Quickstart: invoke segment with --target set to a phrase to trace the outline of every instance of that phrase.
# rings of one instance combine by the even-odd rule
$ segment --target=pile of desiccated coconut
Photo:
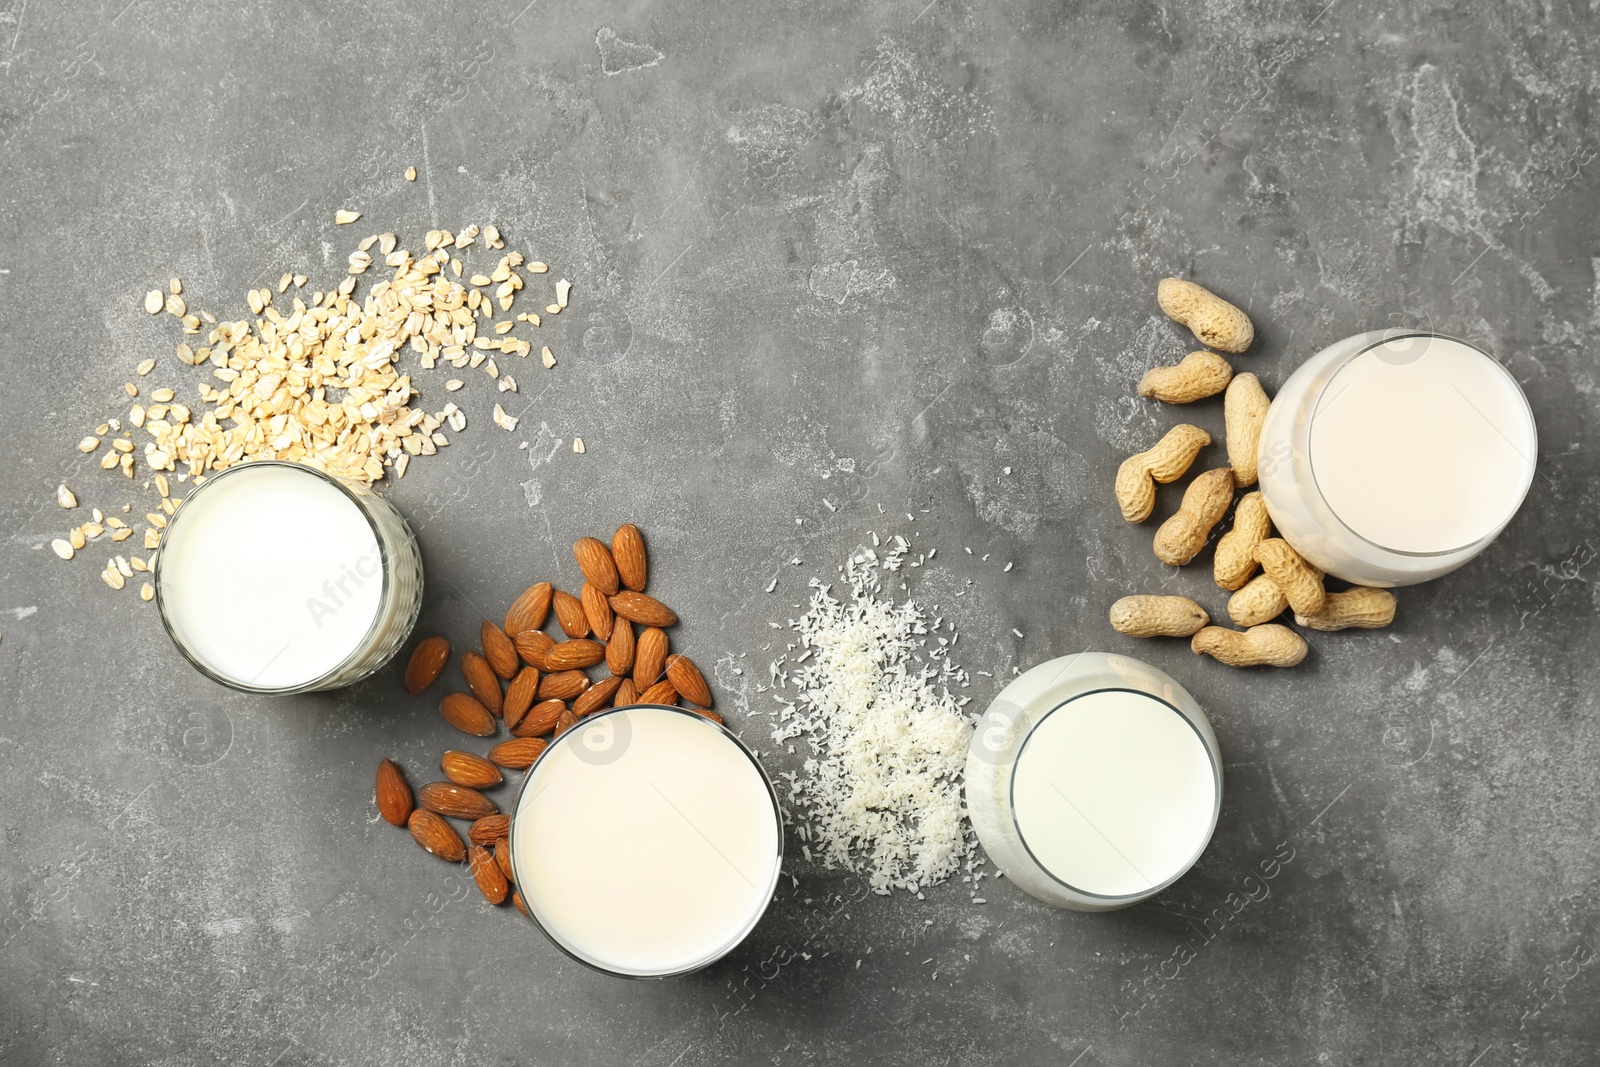
[[[819,857],[824,866],[864,873],[875,893],[886,894],[895,888],[916,892],[966,869],[966,880],[976,883],[978,859],[962,796],[962,778],[973,722],[964,709],[970,698],[951,692],[967,684],[967,674],[948,657],[957,637],[952,623],[930,615],[910,597],[898,603],[883,588],[883,575],[922,565],[926,557],[909,559],[910,544],[897,535],[885,546],[860,548],[839,571],[848,588],[847,599],[835,599],[830,586],[814,578],[808,611],[788,624],[797,638],[772,666],[774,696],[781,705],[772,738],[781,745],[799,738],[812,748],[800,774],[783,774],[799,814],[798,830],[807,859]]]

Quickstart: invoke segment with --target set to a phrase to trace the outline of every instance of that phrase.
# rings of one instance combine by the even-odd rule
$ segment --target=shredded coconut
[[[912,598],[897,604],[882,588],[882,575],[899,571],[911,545],[899,536],[885,546],[859,548],[840,571],[850,594],[844,602],[833,597],[830,586],[812,578],[809,610],[788,624],[799,640],[771,665],[771,677],[781,706],[772,739],[781,744],[800,737],[813,749],[800,775],[787,775],[790,797],[801,817],[800,835],[811,844],[802,850],[831,869],[839,867],[867,875],[874,892],[887,895],[894,887],[913,892],[974,866],[975,840],[966,819],[961,780],[973,723],[963,708],[970,698],[952,696],[951,687],[967,683],[967,674],[949,660],[947,643],[926,640],[944,621],[931,619]]]

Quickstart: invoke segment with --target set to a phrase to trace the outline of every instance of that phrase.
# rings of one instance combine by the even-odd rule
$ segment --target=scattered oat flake
[[[517,387],[516,382],[512,376],[508,374],[500,377],[498,384],[498,389],[503,392],[517,392]]]
[[[65,539],[58,538],[51,541],[51,547],[55,554],[63,560],[69,560],[73,558],[75,551],[73,545]]]
[[[548,346],[543,346],[541,350],[541,360],[545,368],[553,368],[557,362]]]
[[[461,380],[457,379],[450,379],[445,384],[445,389],[452,392],[461,389],[465,383]]]
[[[417,169],[413,166],[408,166],[404,173],[405,179],[409,182],[414,182],[417,177]]]
[[[572,443],[572,452],[583,455],[586,451],[586,447],[582,438],[575,436]]]
[[[558,307],[565,308],[568,306],[568,300],[571,288],[571,282],[564,278],[557,282],[556,287],[557,301]]]
[[[100,442],[99,437],[89,436],[85,436],[78,444],[78,450],[83,453],[93,452],[98,446]]]
[[[335,217],[335,225],[344,225],[352,223],[358,220],[362,217],[360,212],[344,209],[336,210]]]
[[[539,261],[535,261],[527,265],[528,272],[534,274],[541,274],[546,273],[550,270],[547,264]]]
[[[150,582],[142,583],[139,593],[141,600],[148,602],[154,599],[155,592],[154,587]]]
[[[500,404],[495,404],[493,411],[493,420],[496,425],[509,432],[514,431],[518,420],[517,418],[509,415],[505,412]]]
[[[142,376],[148,375],[154,369],[155,363],[155,359],[147,358],[139,363],[135,369],[137,375]]]
[[[60,507],[67,509],[78,507],[78,501],[75,495],[65,484],[58,485],[57,496],[57,501]]]
[[[144,301],[144,308],[151,315],[159,314],[165,306],[165,296],[158,288],[147,291]]]

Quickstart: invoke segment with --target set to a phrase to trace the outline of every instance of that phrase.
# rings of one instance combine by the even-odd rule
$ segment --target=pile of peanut
[[[577,597],[539,581],[514,600],[501,624],[485,619],[480,626],[480,649],[462,654],[459,668],[467,690],[445,694],[439,713],[453,728],[479,738],[495,738],[502,722],[510,735],[481,754],[451,749],[440,757],[444,780],[424,784],[414,795],[397,763],[382,759],[375,780],[375,803],[384,820],[407,828],[422,849],[451,863],[466,862],[484,898],[494,906],[510,900],[522,911],[528,910],[514,887],[510,851],[511,819],[486,792],[505,783],[504,772],[530,769],[551,740],[595,712],[639,704],[678,705],[721,724],[702,671],[687,656],[670,653],[666,629],[677,623],[675,612],[645,592],[649,564],[642,533],[631,523],[617,529],[609,545],[591,536],[575,541],[572,552],[585,580]],[[449,640],[435,635],[416,644],[405,671],[405,690],[416,697],[433,685],[450,660]],[[548,618],[555,622],[564,638],[559,640],[543,630]],[[447,818],[468,822],[466,841]],[[585,672],[600,667],[597,679]]]
[[[1139,595],[1120,598],[1110,609],[1110,623],[1118,632],[1135,637],[1190,636],[1192,650],[1231,666],[1295,666],[1306,657],[1308,644],[1292,627],[1271,621],[1292,608],[1296,626],[1324,631],[1388,626],[1395,616],[1396,598],[1386,589],[1359,587],[1328,593],[1322,572],[1302,558],[1287,541],[1275,537],[1261,492],[1252,490],[1235,500],[1236,490],[1256,485],[1258,444],[1270,401],[1256,374],[1235,374],[1229,361],[1214,351],[1193,351],[1176,365],[1149,370],[1138,386],[1139,395],[1182,405],[1223,393],[1228,465],[1199,473],[1186,488],[1178,511],[1164,521],[1154,536],[1153,552],[1164,563],[1180,567],[1195,558],[1232,507],[1233,526],[1217,540],[1213,565],[1215,585],[1232,593],[1226,611],[1240,630],[1210,624],[1211,617],[1198,602],[1183,596]],[[1129,457],[1118,470],[1115,492],[1125,520],[1138,524],[1151,517],[1156,501],[1155,483],[1173,483],[1184,475],[1212,436],[1200,427],[1182,423],[1166,433],[1152,448]],[[1157,302],[1171,319],[1189,328],[1205,346],[1234,354],[1245,352],[1254,340],[1254,326],[1243,311],[1193,282],[1168,277],[1160,282]]]

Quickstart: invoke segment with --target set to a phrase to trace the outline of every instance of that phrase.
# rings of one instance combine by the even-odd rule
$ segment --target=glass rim
[[[1484,546],[1509,524],[1524,503],[1536,472],[1537,458],[1537,424],[1525,392],[1515,378],[1493,355],[1470,341],[1437,331],[1414,329],[1383,330],[1380,337],[1344,357],[1312,398],[1308,395],[1309,410],[1306,420],[1306,462],[1312,486],[1329,515],[1353,538],[1378,551],[1407,558],[1423,560],[1447,557]],[[1476,353],[1494,366],[1522,402],[1534,448],[1535,458],[1528,461],[1527,474],[1508,509],[1488,532],[1465,544],[1439,550],[1415,551],[1400,549],[1381,544],[1356,530],[1333,508],[1317,477],[1315,457],[1311,447],[1311,437],[1322,402],[1332,384],[1355,360],[1384,345],[1409,337],[1422,337],[1455,342]]]
[[[1007,813],[1019,842],[1034,865],[1054,882],[1069,891],[1097,902],[1132,904],[1151,898],[1168,889],[1190,871],[1208,847],[1219,823],[1223,791],[1222,770],[1219,756],[1195,721],[1171,701],[1140,688],[1106,685],[1083,691],[1060,700],[1030,723],[1026,734],[1018,745],[1006,782]],[[1207,831],[1193,852],[1171,876],[1148,888],[1125,894],[1106,894],[1084,889],[1062,878],[1041,861],[1030,846],[1018,820],[1015,799],[1016,776],[1024,754],[1037,729],[1051,716],[1079,699],[1105,692],[1124,692],[1139,695],[1164,706],[1182,720],[1200,743],[1211,769],[1213,792],[1212,810]]]
[[[723,723],[680,707],[660,704],[632,704],[602,710],[582,717],[576,726],[550,741],[524,775],[511,808],[508,835],[511,842],[511,859],[514,881],[519,888],[525,884],[520,876],[515,833],[518,813],[539,768],[549,753],[588,724],[622,712],[637,710],[666,711],[689,717],[717,730],[741,752],[755,770],[765,788],[771,805],[776,833],[777,848],[768,885],[761,897],[762,903],[747,923],[719,950],[700,961],[683,968],[661,973],[633,973],[613,969],[584,956],[566,944],[539,918],[530,893],[523,896],[527,916],[546,939],[566,956],[590,969],[609,976],[636,981],[653,981],[679,977],[700,971],[716,963],[734,951],[757,926],[771,905],[781,876],[785,850],[783,810],[773,781],[752,750]]]
[[[197,487],[181,501],[164,532],[152,572],[155,600],[162,626],[178,651],[197,670],[212,681],[240,692],[269,695],[289,695],[317,691],[350,667],[368,647],[381,626],[393,589],[390,567],[391,557],[380,528],[358,495],[339,477],[304,463],[278,459],[259,459],[241,462],[207,476],[204,484]],[[185,505],[212,486],[236,472],[266,466],[286,467],[311,474],[334,486],[354,504],[373,535],[378,547],[381,580],[379,607],[366,633],[349,654],[333,667],[308,681],[280,687],[259,686],[229,678],[202,660],[177,633],[170,619],[163,598],[163,569],[167,559],[166,538],[181,519]]]

